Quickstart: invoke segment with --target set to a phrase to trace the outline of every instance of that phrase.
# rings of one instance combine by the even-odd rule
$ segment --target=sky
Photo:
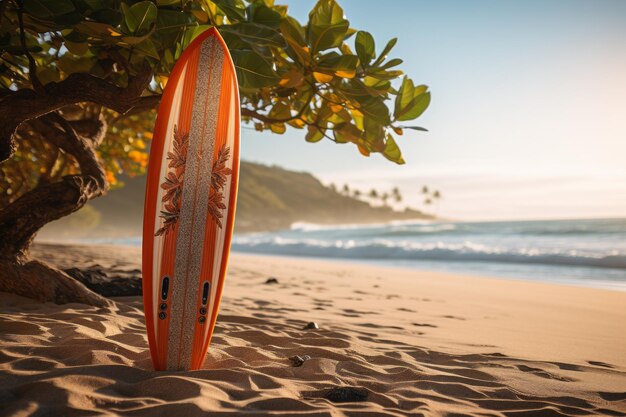
[[[352,27],[372,32],[379,52],[389,39],[397,36],[398,42],[390,55],[405,60],[401,67],[415,82],[429,85],[433,99],[428,110],[413,123],[428,128],[428,133],[408,131],[398,140],[407,164],[398,166],[375,154],[368,158],[361,156],[352,144],[338,145],[328,141],[311,144],[304,142],[304,131],[292,129],[282,136],[266,132],[261,134],[245,128],[242,132],[242,159],[313,173],[325,183],[345,184],[363,190],[400,188],[408,205],[421,208],[423,199],[419,193],[423,184],[440,190],[444,197],[436,209],[439,216],[468,220],[616,217],[626,216],[626,2],[601,0],[491,1],[339,0]],[[304,22],[315,1],[310,0],[275,1],[289,5],[290,14]]]

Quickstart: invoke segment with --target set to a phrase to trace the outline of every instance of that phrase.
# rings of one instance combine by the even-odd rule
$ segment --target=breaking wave
[[[396,241],[385,239],[377,239],[365,242],[354,239],[346,239],[333,241],[317,239],[301,239],[279,236],[252,235],[235,237],[232,248],[237,251],[265,254],[307,256],[330,258],[365,259],[372,260],[416,260],[514,263],[612,268],[626,269],[626,254],[617,252],[609,253],[585,252],[573,249],[542,249],[530,247],[511,248],[472,242],[455,243]]]

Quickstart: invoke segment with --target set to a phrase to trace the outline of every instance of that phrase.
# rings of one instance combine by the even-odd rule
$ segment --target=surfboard
[[[225,43],[216,29],[211,28],[200,35],[186,48],[175,65],[165,87],[156,120],[149,159],[144,214],[142,253],[142,274],[143,296],[147,333],[152,360],[156,370],[187,370],[200,368],[204,360],[216,322],[226,272],[234,221],[239,167],[240,111],[239,96],[235,68]]]

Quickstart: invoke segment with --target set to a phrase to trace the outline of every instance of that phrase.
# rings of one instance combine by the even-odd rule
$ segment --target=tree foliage
[[[22,90],[32,90],[37,98],[55,95],[73,75],[76,80],[85,74],[124,89],[134,78],[148,72],[151,81],[142,93],[145,98],[157,97],[140,105],[115,107],[91,97],[68,99],[69,104],[53,108],[79,135],[97,129],[96,119],[108,129],[97,149],[97,155],[105,168],[107,181],[113,185],[120,174],[141,174],[145,169],[156,104],[177,59],[186,46],[200,33],[212,26],[218,27],[228,45],[235,63],[241,93],[243,121],[253,124],[256,130],[283,134],[288,126],[302,130],[306,141],[315,142],[325,139],[341,144],[352,143],[365,157],[377,152],[395,163],[405,163],[396,139],[406,128],[424,130],[420,127],[400,125],[420,116],[429,105],[430,95],[426,86],[417,85],[397,68],[403,60],[388,57],[397,40],[393,38],[380,49],[370,33],[351,28],[340,5],[335,0],[319,0],[310,12],[306,22],[299,22],[290,15],[286,6],[276,5],[273,0],[158,0],[154,1],[84,0],[1,0],[0,8],[0,104]],[[30,189],[80,171],[79,161],[47,136],[38,123],[43,119],[39,117],[21,123],[12,138],[18,148],[0,167],[0,207],[5,206]]]

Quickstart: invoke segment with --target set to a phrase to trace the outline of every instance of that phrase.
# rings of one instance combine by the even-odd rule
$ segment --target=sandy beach
[[[179,416],[260,415],[355,416],[533,416],[626,415],[626,293],[622,292],[468,276],[371,267],[347,263],[235,254],[232,258],[216,331],[202,370],[187,372],[154,372],[150,361],[140,297],[119,297],[112,308],[96,308],[79,304],[57,305],[0,293],[0,416]],[[109,272],[140,276],[140,248],[104,246],[39,245],[35,246],[35,256],[61,268],[90,268],[97,264]],[[336,402],[343,398],[327,394],[334,387],[351,387],[360,401]],[[289,358],[297,355],[311,357],[297,368]],[[320,329],[302,329],[313,320]],[[265,284],[272,276],[278,283]]]

